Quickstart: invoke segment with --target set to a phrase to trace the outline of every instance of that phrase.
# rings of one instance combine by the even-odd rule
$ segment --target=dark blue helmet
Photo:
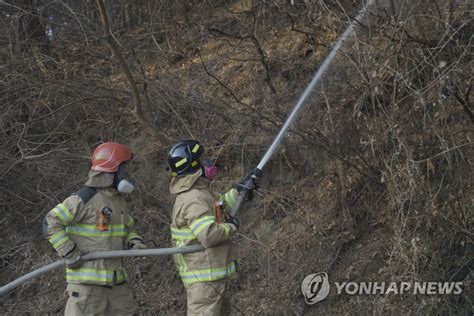
[[[204,148],[197,141],[193,140],[186,140],[178,143],[173,146],[170,151],[168,155],[168,164],[173,176],[177,177],[186,175],[191,174],[195,172],[201,168],[200,158],[204,152]]]

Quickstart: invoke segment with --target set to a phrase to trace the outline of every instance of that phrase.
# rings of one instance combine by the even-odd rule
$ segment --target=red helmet
[[[116,172],[119,166],[124,162],[132,160],[133,156],[131,150],[127,147],[121,144],[112,142],[108,142],[100,145],[96,148],[92,156],[92,165],[91,169],[96,171],[107,172]]]

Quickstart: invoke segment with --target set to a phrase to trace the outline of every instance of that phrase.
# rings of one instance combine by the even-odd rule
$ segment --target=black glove
[[[240,195],[242,191],[247,191],[247,200],[252,200],[254,196],[253,190],[259,189],[258,188],[257,178],[261,175],[261,171],[260,170],[256,168],[245,177],[238,182],[237,182],[235,186]]]
[[[81,267],[83,262],[81,255],[82,255],[80,251],[78,250],[76,246],[75,246],[72,251],[67,254],[64,258],[65,258],[65,263],[67,268],[72,269],[76,269]]]
[[[226,223],[228,223],[234,225],[236,228],[237,231],[239,228],[239,222],[237,218],[230,215],[227,215]]]

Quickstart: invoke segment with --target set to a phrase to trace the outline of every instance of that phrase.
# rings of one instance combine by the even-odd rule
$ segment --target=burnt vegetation
[[[472,164],[474,111],[472,50],[474,29],[472,1],[465,0],[386,1],[378,1],[358,35],[336,60],[319,91],[315,92],[283,147],[267,165],[256,198],[240,212],[241,231],[236,238],[241,258],[239,278],[232,282],[228,295],[233,314],[357,314],[374,313],[469,314],[472,309],[472,269],[474,265]],[[326,54],[362,5],[360,0],[230,1],[101,1],[8,0],[0,2],[0,212],[0,278],[2,285],[58,258],[40,232],[44,214],[84,183],[92,150],[103,141],[115,140],[129,145],[137,155],[132,169],[139,188],[131,197],[136,225],[151,247],[170,246],[169,221],[170,204],[165,158],[171,142],[185,138],[199,138],[223,169],[212,189],[222,192],[256,165]],[[299,287],[306,274],[327,271],[332,281],[463,281],[462,295],[400,295],[352,296],[332,294],[316,306],[306,306]],[[142,314],[172,314],[185,311],[185,295],[171,257],[126,259],[135,301]],[[57,270],[23,286],[0,300],[0,314],[61,314],[66,301],[63,272]]]

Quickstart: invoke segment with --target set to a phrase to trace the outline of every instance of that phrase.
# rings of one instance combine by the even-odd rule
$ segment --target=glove
[[[130,241],[129,240],[128,247],[130,249],[136,250],[143,249],[147,249],[148,247],[141,241],[143,240],[138,239],[134,239]]]
[[[234,225],[236,228],[237,231],[239,228],[239,222],[237,218],[230,215],[227,215],[226,223]]]
[[[75,246],[71,252],[65,256],[65,263],[67,268],[70,269],[76,269],[81,267],[83,262],[81,255],[82,255],[80,251]]]

